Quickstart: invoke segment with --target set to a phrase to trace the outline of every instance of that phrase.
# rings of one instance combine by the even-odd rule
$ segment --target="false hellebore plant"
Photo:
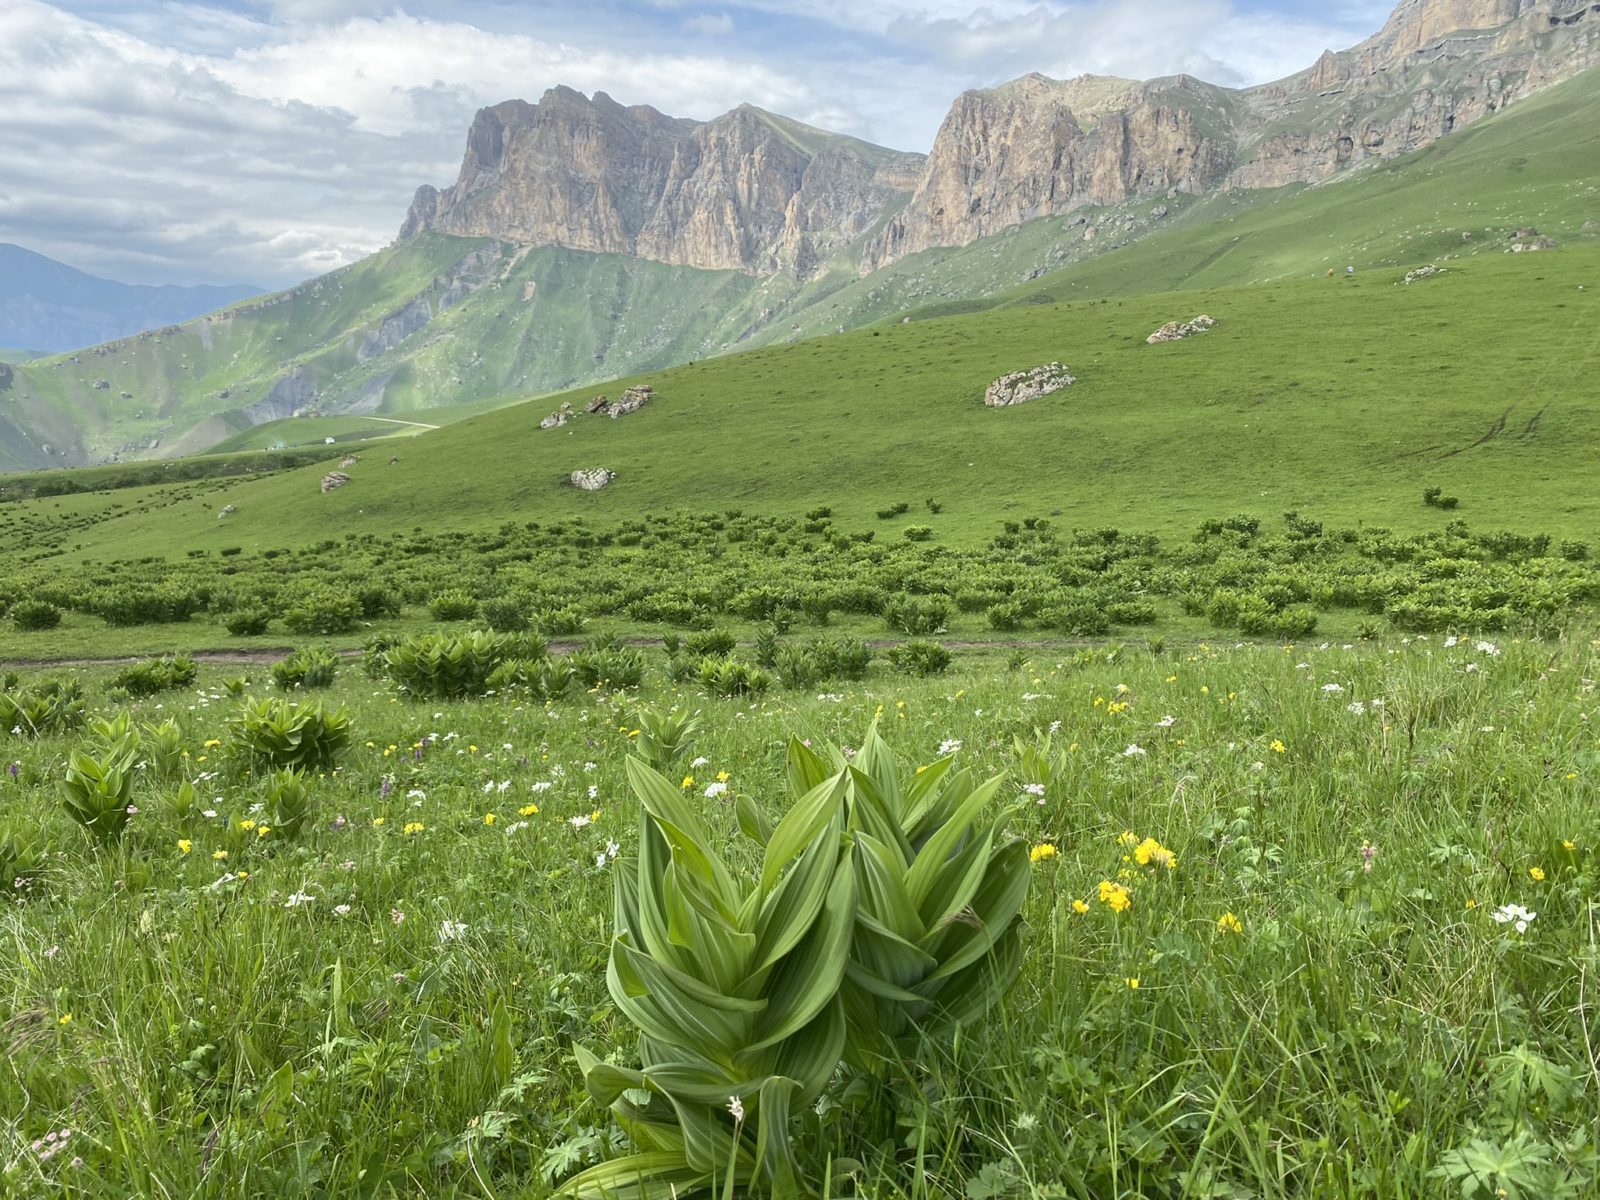
[[[739,801],[739,826],[765,848],[759,879],[741,880],[716,852],[692,801],[646,763],[631,757],[626,768],[641,809],[638,855],[617,864],[608,990],[639,1033],[639,1068],[613,1066],[579,1046],[577,1056],[593,1099],[612,1108],[637,1152],[586,1170],[565,1183],[562,1193],[583,1200],[683,1196],[702,1189],[800,1195],[805,1177],[791,1134],[795,1119],[818,1101],[840,1070],[870,1075],[886,1069],[910,1038],[982,1015],[1014,981],[1020,965],[1020,912],[1030,880],[1026,845],[1003,834],[1012,810],[991,811],[1001,780],[978,784],[947,757],[919,771],[908,770],[872,727],[851,763],[835,749],[831,762],[792,740],[787,761],[791,808],[775,825],[747,798]]]

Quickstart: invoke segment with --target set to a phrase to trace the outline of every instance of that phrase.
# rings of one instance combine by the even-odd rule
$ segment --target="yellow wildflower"
[[[1286,753],[1286,746],[1280,739],[1274,739],[1269,748],[1276,753],[1282,754]]]
[[[385,822],[385,817],[381,816],[373,818],[372,823],[374,827],[381,827]]]
[[[73,1019],[73,1015],[70,1013],[63,1013],[58,1019],[58,1024],[62,1026],[70,1024]]]
[[[691,789],[695,784],[695,780],[692,774],[688,774],[683,777],[680,787],[685,790]]]
[[[1217,927],[1219,932],[1239,934],[1243,932],[1242,924],[1235,914],[1228,910],[1218,918]]]
[[[190,853],[192,849],[192,840],[179,838],[177,842],[177,846],[181,853],[186,855]]]
[[[1137,990],[1140,985],[1139,977],[1125,977],[1125,983],[1129,989]]]
[[[1131,907],[1131,894],[1125,886],[1108,880],[1101,880],[1098,886],[1099,899],[1110,907],[1115,912],[1120,913]]]
[[[1042,843],[1030,849],[1030,861],[1035,863],[1055,857],[1059,850],[1051,843]]]
[[[1137,843],[1139,839],[1133,831],[1129,830],[1124,830],[1118,837],[1116,842],[1120,845],[1133,845]]]
[[[1561,844],[1566,851],[1571,852],[1576,850],[1575,843],[1570,840],[1563,839]]]
[[[227,859],[229,855],[228,851],[224,849],[218,849],[212,852],[212,858],[219,861]]]
[[[424,824],[418,820],[404,824],[403,833],[409,835],[421,832],[424,828]]]
[[[495,813],[491,812],[485,814],[483,818],[483,823],[487,826],[492,826],[495,822],[497,818]]]
[[[536,804],[530,804],[522,807],[519,811],[519,816],[526,817],[538,814],[540,810]]]
[[[203,748],[210,748],[217,747],[221,745],[220,739],[207,739],[203,744]]]
[[[1089,910],[1089,905],[1081,899],[1075,899],[1072,903],[1072,907],[1075,912],[1080,914],[1085,913]]]
[[[1134,848],[1134,860],[1143,867],[1153,864],[1164,866],[1169,870],[1175,869],[1176,859],[1173,853],[1153,838],[1146,838]]]
[[[724,770],[718,772],[715,778],[719,782],[727,782],[731,777],[730,773]]]
[[[1546,876],[1542,867],[1534,866],[1529,869],[1529,874],[1531,879],[1536,882],[1541,882],[1545,880]]]

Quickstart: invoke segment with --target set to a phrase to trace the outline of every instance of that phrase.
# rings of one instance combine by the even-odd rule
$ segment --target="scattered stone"
[[[320,483],[321,492],[325,494],[344,486],[350,482],[350,477],[342,471],[335,471],[323,476]]]
[[[1530,240],[1514,242],[1508,249],[1506,253],[1516,253],[1542,251],[1556,248],[1557,243],[1551,238],[1546,236],[1538,236]]]
[[[231,390],[225,388],[218,392],[218,398],[225,400],[231,397]]]
[[[232,504],[227,504],[218,514],[219,520],[233,514],[237,511],[236,507]]]
[[[589,414],[593,414],[605,411],[608,406],[608,399],[603,393],[593,398],[585,407],[585,413]]]
[[[1600,228],[1600,220],[1592,219],[1585,221],[1582,227],[1585,230],[1591,230]]]
[[[540,421],[540,429],[549,429],[564,426],[574,414],[570,403],[564,402],[559,409]]]
[[[133,397],[132,393],[127,391],[120,391],[120,398],[124,400],[131,400]]]
[[[654,398],[653,386],[645,384],[632,386],[626,389],[619,398],[608,406],[607,413],[613,419],[634,412],[648,403]]]
[[[1537,238],[1541,236],[1538,230],[1532,227],[1523,227],[1516,230],[1511,236],[1510,240],[1515,241],[1523,241]]]
[[[1147,344],[1156,344],[1180,340],[1211,329],[1218,324],[1217,320],[1209,315],[1202,314],[1187,322],[1172,321],[1162,326],[1147,338]]]
[[[1408,285],[1417,280],[1429,278],[1445,273],[1444,269],[1432,264],[1428,264],[1410,271],[1405,276],[1403,282]]]
[[[536,291],[536,282],[532,280],[528,280],[524,282],[522,290],[522,301],[527,302],[533,299]]]
[[[1169,214],[1170,210],[1167,205],[1157,205],[1151,212],[1151,217],[1155,219],[1160,219],[1164,218]]]
[[[1076,381],[1061,362],[1053,362],[1012,373],[996,378],[986,389],[984,404],[990,407],[1003,407],[1024,403],[1057,392],[1073,385]]]
[[[109,381],[105,379],[96,379],[93,384],[94,390],[109,390],[111,385]]]
[[[1463,231],[1462,236],[1463,242],[1469,242],[1473,240],[1473,235],[1471,231]]]
[[[588,469],[581,469],[573,471],[570,476],[570,482],[574,487],[587,491],[597,491],[609,485],[615,477],[615,472],[603,467]]]
[[[346,455],[341,459],[339,464],[341,468],[347,468],[357,464],[360,461],[358,456],[352,455]]]

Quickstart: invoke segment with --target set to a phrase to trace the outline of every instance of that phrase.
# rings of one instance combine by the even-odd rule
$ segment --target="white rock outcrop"
[[[1060,362],[1053,362],[998,377],[987,387],[983,403],[990,407],[1002,407],[1025,403],[1070,387],[1077,381]]]

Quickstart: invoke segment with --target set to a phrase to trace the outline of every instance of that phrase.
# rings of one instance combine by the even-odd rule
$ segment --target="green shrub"
[[[613,689],[637,687],[643,679],[645,664],[643,655],[636,650],[618,647],[583,649],[568,655],[566,660],[583,686],[588,689],[603,685]]]
[[[924,525],[911,525],[904,528],[903,536],[906,541],[915,542],[923,542],[931,540],[933,533],[932,527]]]
[[[1013,602],[1005,602],[992,605],[986,610],[986,616],[991,629],[1001,632],[1015,631],[1024,627],[1025,615],[1021,605]]]
[[[486,690],[498,692],[516,690],[526,693],[530,698],[543,701],[558,699],[568,691],[574,679],[573,669],[565,661],[545,657],[537,659],[511,658],[503,662],[490,673],[485,682]]]
[[[9,615],[15,627],[20,631],[32,632],[53,629],[60,625],[62,613],[58,607],[47,602],[35,600],[24,600],[18,602],[11,607]]]
[[[695,673],[700,684],[714,694],[726,697],[732,697],[763,693],[771,686],[772,677],[760,668],[735,657],[706,657],[699,660]]]
[[[426,698],[447,698],[481,694],[487,689],[489,675],[507,657],[501,635],[475,629],[462,634],[430,633],[404,640],[390,647],[384,654],[385,672],[395,684],[410,695]]]
[[[886,656],[892,667],[901,673],[916,676],[929,676],[941,673],[948,667],[952,658],[950,651],[938,643],[920,639],[914,639],[895,646],[888,651]]]
[[[60,785],[60,794],[69,815],[83,827],[97,845],[107,846],[119,840],[127,825],[141,740],[124,713],[120,719],[99,723],[97,730],[100,742],[93,753],[85,749],[72,749]]]
[[[336,655],[324,649],[308,648],[293,653],[272,666],[270,673],[275,686],[284,691],[323,688],[331,685],[337,673],[338,659]]]
[[[291,841],[298,838],[314,807],[314,797],[303,770],[286,767],[270,773],[265,779],[262,794],[263,810],[274,837]]]
[[[387,617],[398,617],[402,610],[402,601],[399,593],[394,587],[371,585],[356,588],[355,596],[362,618],[372,620]]]
[[[322,703],[299,703],[286,699],[269,697],[242,703],[228,722],[230,752],[246,760],[252,770],[291,768],[301,771],[330,771],[351,740],[350,718],[343,708],[330,711]]]
[[[191,657],[177,657],[153,659],[126,667],[112,677],[111,684],[132,696],[143,697],[191,686],[197,677],[197,666]]]
[[[183,766],[185,732],[176,720],[168,718],[160,722],[142,725],[140,732],[142,760],[146,763],[146,775],[161,780],[177,777]]]
[[[329,636],[353,631],[361,618],[360,601],[351,593],[326,590],[305,594],[283,614],[284,623],[290,631],[297,634]]]
[[[1110,632],[1111,622],[1104,608],[1091,602],[1077,601],[1053,606],[1041,614],[1041,623],[1056,631],[1072,637],[1102,637]]]
[[[560,608],[546,608],[539,611],[534,620],[534,627],[546,637],[575,636],[582,633],[587,624],[587,619],[576,606],[568,605]]]
[[[123,585],[103,589],[90,596],[88,603],[90,611],[99,616],[110,626],[125,627],[147,624],[181,623],[188,620],[198,606],[197,598],[192,592],[173,586],[147,587]]]
[[[224,624],[228,632],[235,636],[257,636],[265,633],[270,623],[271,617],[267,610],[256,608],[238,609],[230,614]]]
[[[732,653],[737,644],[736,638],[731,632],[720,629],[713,629],[702,632],[693,633],[683,640],[683,653],[695,658],[712,657],[724,657]]]
[[[428,603],[429,610],[434,619],[441,621],[469,620],[477,616],[479,611],[478,601],[471,594],[459,589],[453,589],[434,596]]]
[[[480,607],[483,620],[491,630],[501,633],[508,633],[528,630],[532,623],[527,600],[521,597],[499,597],[484,601]]]
[[[929,596],[899,596],[884,607],[885,620],[890,628],[914,637],[918,637],[943,632],[948,616],[948,606],[941,600]]]
[[[1121,625],[1146,625],[1155,623],[1158,618],[1156,606],[1153,602],[1142,600],[1126,600],[1108,603],[1104,606],[1107,617],[1113,623]]]
[[[10,732],[35,737],[76,729],[84,723],[85,711],[81,683],[75,679],[45,680],[29,690],[15,686],[0,694],[0,735]]]

